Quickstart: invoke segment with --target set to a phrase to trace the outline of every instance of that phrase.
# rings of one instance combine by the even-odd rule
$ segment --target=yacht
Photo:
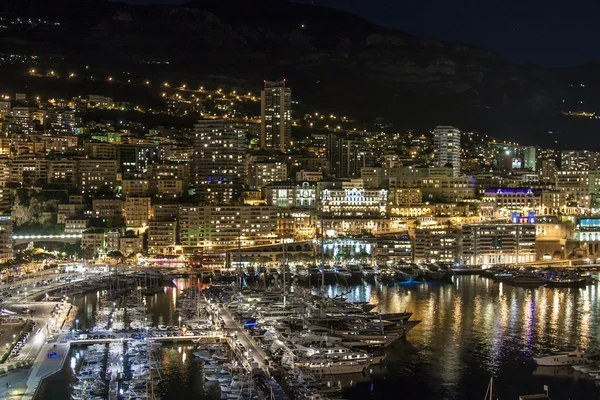
[[[324,358],[311,358],[302,360],[296,361],[295,366],[299,368],[318,375],[335,375],[344,374],[359,373],[365,370],[369,366],[369,362],[363,361],[343,360],[335,361]]]
[[[546,282],[545,280],[537,276],[533,275],[517,275],[506,281],[514,285],[523,286],[543,286]]]
[[[587,364],[589,361],[585,356],[584,352],[580,351],[575,351],[573,352],[566,352],[556,353],[544,356],[538,357],[534,357],[534,360],[538,366],[570,366],[582,364]]]

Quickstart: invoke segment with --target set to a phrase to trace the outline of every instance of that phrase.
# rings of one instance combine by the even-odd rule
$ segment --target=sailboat
[[[494,386],[493,375],[490,379],[484,400],[498,400],[498,396]]]

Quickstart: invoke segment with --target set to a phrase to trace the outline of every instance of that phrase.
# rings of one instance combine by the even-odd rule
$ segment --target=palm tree
[[[419,228],[421,225],[421,221],[417,220],[415,220],[412,225],[414,226],[412,227],[416,229]]]

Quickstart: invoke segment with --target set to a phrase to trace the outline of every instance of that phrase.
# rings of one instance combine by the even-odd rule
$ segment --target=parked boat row
[[[510,267],[496,266],[483,271],[482,276],[490,278],[494,280],[518,286],[537,287],[541,286],[552,287],[584,287],[590,284],[596,283],[596,279],[588,274],[573,270],[569,270],[554,268],[542,268],[522,267],[518,268]]]
[[[361,372],[371,365],[380,363],[385,357],[385,348],[406,335],[419,321],[411,321],[411,312],[380,314],[372,312],[376,304],[348,302],[344,297],[328,298],[322,295],[316,296],[300,288],[288,293],[287,288],[258,291],[245,289],[239,292],[230,286],[212,286],[203,292],[209,300],[215,300],[210,307],[216,315],[222,309],[248,331],[249,335],[268,357],[266,361],[270,367],[284,372],[286,385],[294,397],[299,399],[326,398],[340,394],[340,387],[327,385],[320,377]],[[240,344],[242,352],[249,351]]]

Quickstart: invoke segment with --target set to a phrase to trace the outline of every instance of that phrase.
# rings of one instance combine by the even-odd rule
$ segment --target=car
[[[99,335],[99,339],[106,339],[106,335]]]
[[[99,335],[94,335],[93,334],[92,339],[99,339]]]

